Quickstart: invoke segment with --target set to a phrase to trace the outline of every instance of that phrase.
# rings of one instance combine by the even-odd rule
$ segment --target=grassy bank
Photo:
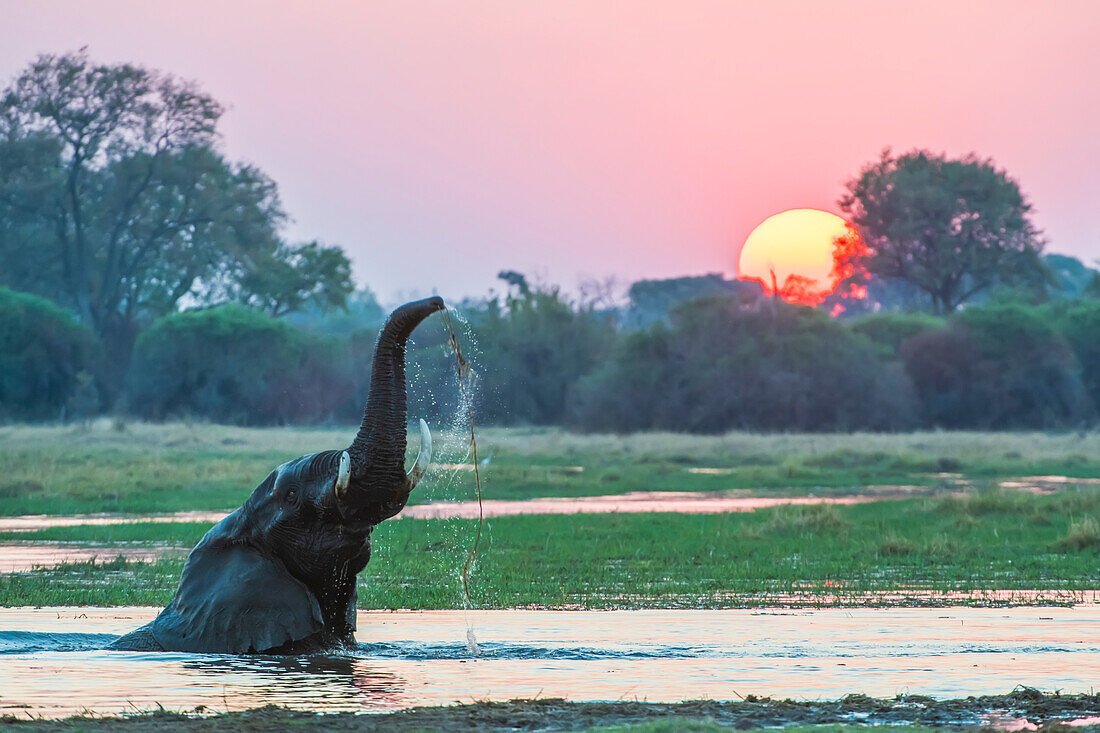
[[[570,703],[560,699],[518,700],[438,707],[425,707],[372,715],[307,713],[273,706],[203,718],[164,711],[118,717],[80,717],[54,721],[0,718],[0,723],[19,732],[146,730],[158,731],[299,730],[343,731],[362,730],[408,733],[412,731],[506,731],[549,730],[609,733],[626,730],[632,733],[709,733],[716,731],[775,729],[780,726],[789,733],[823,733],[827,731],[866,730],[869,725],[889,725],[891,730],[914,731],[987,725],[990,713],[1002,718],[1026,718],[1029,722],[1056,730],[1095,731],[1100,726],[1058,727],[1061,722],[1100,714],[1100,694],[1058,695],[1022,688],[1005,695],[983,696],[954,700],[940,700],[914,695],[900,695],[892,699],[878,699],[851,694],[839,700],[804,702],[750,696],[736,702],[700,701],[669,704],[637,702]]]
[[[1100,588],[1100,490],[1091,487],[1043,496],[989,489],[964,496],[836,506],[778,507],[747,514],[701,515],[655,514],[520,516],[488,519],[481,551],[469,584],[473,603],[484,608],[536,606],[563,608],[713,608],[818,602],[817,595],[839,596],[840,602],[874,604],[873,593],[933,591],[932,598],[915,594],[910,602],[935,603],[935,595],[955,591],[1084,590]],[[460,569],[476,530],[471,520],[400,520],[385,522],[374,531],[374,558],[360,577],[360,605],[364,608],[461,608]],[[80,564],[0,577],[0,605],[160,605],[171,599],[183,561],[178,558],[149,563]],[[121,546],[136,543],[191,547],[210,525],[181,523],[62,527],[30,533],[0,534],[0,540],[72,542]]]
[[[937,486],[963,479],[984,482],[1011,477],[1054,474],[1080,478],[1100,478],[1100,434],[976,433],[942,433],[819,435],[761,435],[734,433],[722,436],[695,436],[651,433],[628,436],[576,435],[555,430],[487,429],[479,431],[479,455],[489,460],[484,472],[486,497],[500,499],[610,494],[643,490],[713,491],[739,489],[759,494],[850,493],[871,485]],[[117,424],[104,420],[89,426],[0,426],[0,516],[100,512],[168,512],[190,510],[229,510],[237,507],[274,466],[302,454],[347,445],[354,429],[240,428],[202,424]],[[413,498],[413,503],[472,498],[473,482],[468,472],[436,468]],[[466,462],[466,441],[459,431],[437,432],[437,463],[453,464]]]

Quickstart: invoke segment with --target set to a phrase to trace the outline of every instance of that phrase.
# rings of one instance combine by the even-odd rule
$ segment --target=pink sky
[[[94,59],[140,63],[194,79],[229,108],[221,126],[228,155],[255,163],[276,179],[293,222],[288,233],[293,239],[318,238],[347,248],[358,278],[388,300],[436,291],[451,298],[486,292],[499,269],[517,269],[573,289],[582,278],[614,276],[621,280],[734,271],[739,247],[753,226],[780,209],[810,207],[832,210],[845,182],[885,146],[989,155],[1020,181],[1054,250],[1092,261],[1100,255],[1100,2],[678,2],[349,2],[92,2],[0,0],[0,79],[9,80],[38,52],[64,52],[87,44]]]

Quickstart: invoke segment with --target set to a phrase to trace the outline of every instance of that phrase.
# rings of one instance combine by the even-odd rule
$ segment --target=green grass
[[[982,433],[942,433],[822,435],[762,435],[734,433],[717,437],[651,433],[628,436],[578,435],[547,429],[480,429],[479,456],[490,459],[483,471],[485,497],[500,499],[611,494],[644,490],[720,491],[737,489],[759,494],[838,494],[862,491],[869,485],[913,485],[934,487],[953,480],[936,475],[946,472],[984,482],[1007,477],[1054,474],[1083,478],[1100,478],[1100,434]],[[89,426],[0,426],[0,516],[102,512],[144,513],[195,510],[230,510],[238,506],[276,465],[303,454],[347,445],[354,429],[240,428],[202,424],[115,424],[101,420]],[[412,498],[413,503],[473,498],[473,481],[469,472],[434,469]],[[441,463],[465,462],[467,443],[458,432],[437,431],[437,460]],[[723,469],[720,475],[692,473],[693,468]]]
[[[631,608],[718,608],[768,605],[790,594],[818,604],[817,594],[831,594],[853,604],[876,603],[868,594],[899,591],[1086,590],[1100,588],[1100,545],[1091,541],[1090,519],[1100,515],[1100,489],[1089,488],[1042,496],[989,490],[958,498],[925,499],[843,506],[780,507],[746,514],[698,515],[656,514],[519,516],[487,519],[482,548],[469,584],[473,603],[478,607]],[[460,608],[463,602],[459,572],[476,530],[471,520],[401,520],[385,522],[375,530],[373,560],[359,577],[361,608]],[[150,563],[81,564],[0,577],[0,605],[159,605],[170,601],[184,560],[176,558]],[[209,525],[179,523],[65,527],[0,536],[0,540],[57,541],[119,545],[136,542],[192,546]]]

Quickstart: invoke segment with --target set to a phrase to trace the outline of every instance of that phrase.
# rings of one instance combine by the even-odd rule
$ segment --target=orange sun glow
[[[740,278],[756,280],[762,283],[767,294],[779,296],[788,302],[817,306],[837,290],[838,285],[857,271],[852,259],[866,251],[857,231],[841,217],[822,210],[804,208],[784,211],[767,218],[750,233],[742,248],[739,260]],[[846,294],[857,299],[865,296],[864,288],[856,286],[846,286]]]

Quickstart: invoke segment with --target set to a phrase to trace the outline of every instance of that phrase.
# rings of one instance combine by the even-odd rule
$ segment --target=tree
[[[730,294],[747,303],[756,302],[764,292],[762,283],[756,280],[726,280],[719,272],[703,275],[654,280],[641,280],[632,284],[628,289],[629,305],[625,319],[627,325],[634,327],[646,327],[658,321],[667,321],[672,310],[680,304],[703,297],[725,294]]]
[[[1049,295],[1054,298],[1078,298],[1089,295],[1100,278],[1100,272],[1093,268],[1089,267],[1075,257],[1057,254],[1048,254],[1043,256],[1043,262],[1050,272],[1051,276]]]
[[[281,244],[272,252],[262,252],[257,260],[249,263],[246,270],[238,277],[237,298],[240,302],[259,307],[273,316],[280,316],[314,306],[323,311],[333,308],[345,308],[353,287],[350,262],[341,248],[324,246],[315,241],[297,247]]]
[[[489,421],[535,424],[556,424],[562,422],[569,393],[579,377],[599,362],[615,335],[611,322],[588,307],[577,307],[555,287],[532,284],[520,273],[506,270],[497,276],[511,286],[503,298],[490,300],[477,312],[471,313],[471,324],[481,349],[483,385],[477,410],[478,417]],[[452,360],[447,369],[454,369]]]
[[[878,162],[865,166],[858,177],[850,181],[839,205],[858,228],[869,250],[858,262],[871,277],[903,279],[928,295],[935,312],[942,313],[955,311],[960,304],[996,285],[1040,285],[1045,274],[1040,259],[1044,242],[1029,218],[1031,209],[1015,182],[989,160],[982,160],[971,154],[955,161],[919,149],[896,158],[886,149]]]
[[[319,333],[346,336],[362,329],[377,329],[385,320],[388,312],[378,301],[374,293],[366,286],[348,295],[342,308],[337,309],[327,308],[320,304],[309,304],[297,311],[287,315],[285,319],[297,326]]]
[[[223,108],[189,82],[132,65],[97,65],[82,51],[61,56],[43,55],[28,66],[0,96],[0,281],[49,297],[70,309],[103,340],[114,368],[100,376],[109,394],[117,388],[139,327],[175,309],[185,296],[201,303],[218,302],[244,290],[270,308],[286,310],[288,302],[318,299],[341,302],[349,283],[343,254],[317,246],[287,247],[277,233],[285,218],[274,182],[252,166],[228,162],[216,151],[216,126]],[[301,281],[318,273],[326,279],[321,285]],[[241,277],[259,284],[244,288]]]

